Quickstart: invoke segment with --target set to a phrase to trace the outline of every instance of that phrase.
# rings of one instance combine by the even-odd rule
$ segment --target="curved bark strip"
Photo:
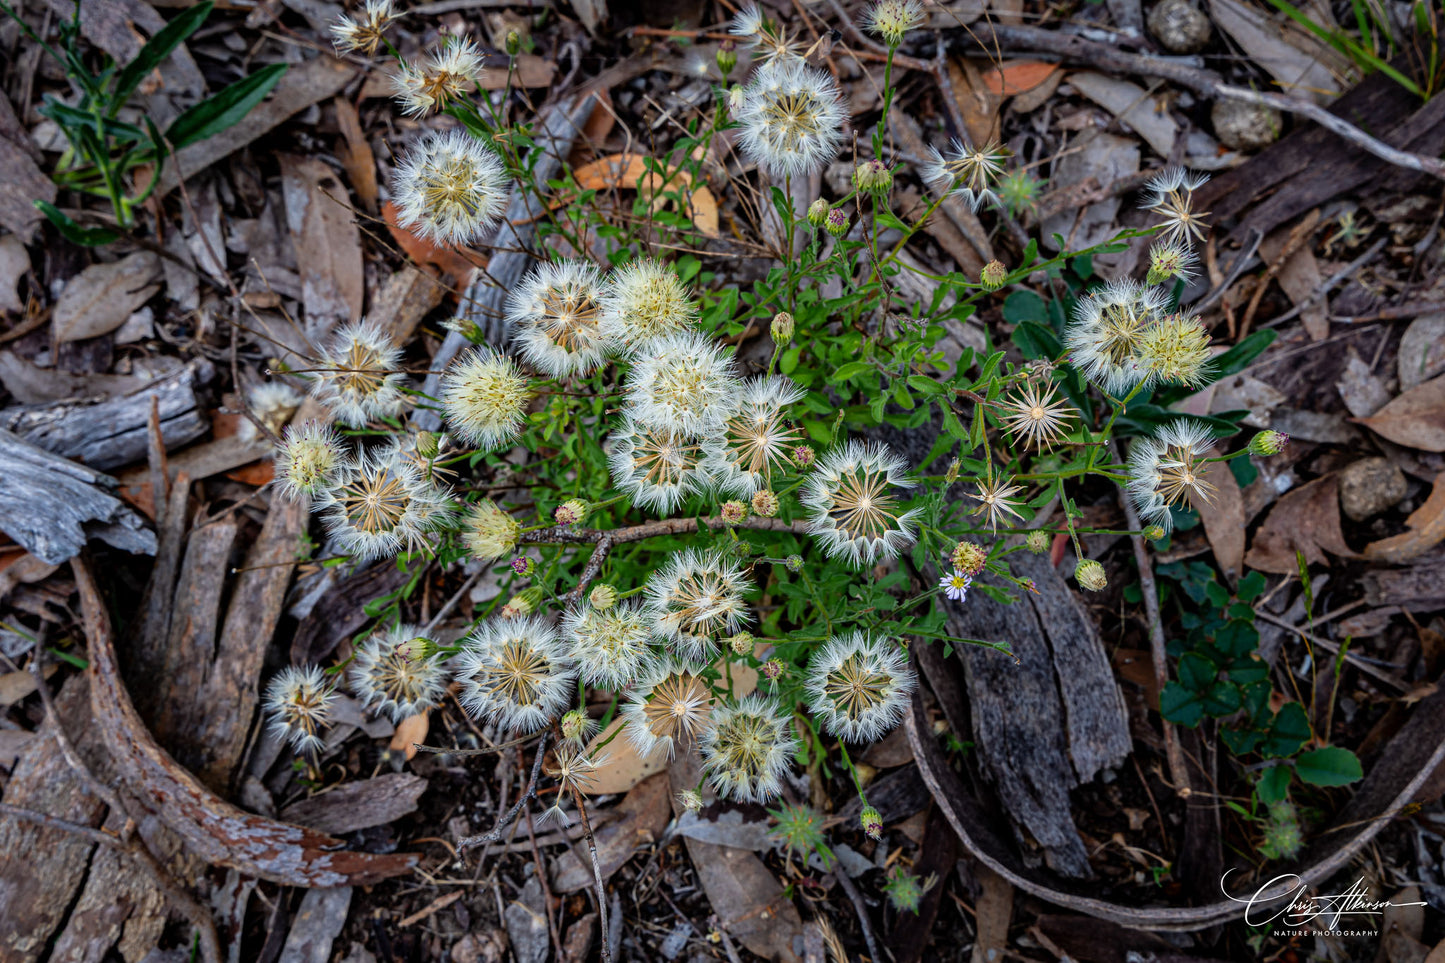
[[[920,735],[929,732],[920,693],[915,690],[911,711],[905,714],[907,736],[922,776],[967,851],[1018,888],[1056,905],[1140,930],[1195,931],[1242,916],[1253,891],[1235,893],[1240,899],[1226,899],[1200,906],[1129,906],[1081,894],[1083,890],[1067,888],[1058,877],[1024,866],[1015,851],[996,833],[989,820],[933,739]],[[1346,866],[1392,818],[1409,808],[1415,794],[1445,757],[1445,742],[1439,735],[1445,728],[1445,690],[1419,702],[1410,720],[1394,738],[1337,819],[1337,828],[1327,831],[1307,850],[1295,877],[1260,891],[1261,910],[1279,909],[1283,904],[1269,902],[1301,888],[1321,884]]]
[[[412,871],[419,859],[415,854],[372,854],[341,849],[343,842],[318,832],[245,812],[214,795],[158,746],[134,709],[117,668],[110,620],[87,564],[77,556],[72,565],[81,600],[90,659],[90,688],[94,723],[128,791],[186,841],[191,850],[210,864],[232,868],[243,874],[297,887],[331,887],[367,884]]]

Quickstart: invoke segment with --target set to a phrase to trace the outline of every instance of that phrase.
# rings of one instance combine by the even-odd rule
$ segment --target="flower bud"
[[[977,575],[983,568],[986,563],[988,552],[974,542],[960,541],[952,553],[950,559],[956,570],[970,576]]]
[[[761,675],[771,682],[775,682],[783,674],[785,667],[784,663],[778,659],[772,658],[763,663],[760,670]]]
[[[831,206],[828,201],[822,198],[817,198],[810,205],[807,212],[807,217],[809,221],[815,228],[823,226],[831,209]]]
[[[514,29],[505,34],[504,48],[509,57],[515,57],[521,51],[521,37],[518,31]]]
[[[678,793],[678,799],[685,809],[692,812],[698,812],[703,806],[703,800],[701,794],[695,789],[685,789]]]
[[[793,446],[791,453],[792,459],[797,466],[802,469],[807,469],[812,465],[816,457],[814,450],[810,446],[804,445]]]
[[[771,323],[771,336],[775,344],[783,345],[792,340],[795,328],[795,319],[791,313],[784,311],[776,314]]]
[[[1042,530],[1035,529],[1029,532],[1026,541],[1026,545],[1029,551],[1035,554],[1042,554],[1048,550],[1052,539],[1049,533]]]
[[[751,654],[754,648],[755,638],[750,632],[740,631],[727,640],[727,644],[735,655],[744,656]]]
[[[557,524],[561,526],[569,526],[581,521],[585,516],[589,507],[586,501],[579,499],[571,499],[560,505],[555,511],[554,517]]]
[[[744,89],[740,86],[735,85],[729,92],[729,109],[735,113],[741,110],[745,101],[745,94]]]
[[[421,458],[429,460],[435,458],[439,450],[440,444],[439,436],[429,431],[419,431],[415,438],[416,451]]]
[[[1074,575],[1080,587],[1088,591],[1095,592],[1102,591],[1108,584],[1106,573],[1101,563],[1091,559],[1083,559],[1078,561]]]
[[[743,520],[747,514],[747,507],[743,502],[736,500],[730,500],[721,506],[720,514],[723,521],[731,524],[735,524]]]
[[[884,194],[891,188],[893,177],[891,170],[879,160],[874,159],[863,162],[855,168],[853,179],[855,187],[860,191]]]
[[[1026,590],[1034,594],[1039,594],[1035,581],[1031,578],[1025,578],[1020,581],[1020,586]]]
[[[1278,455],[1289,443],[1289,435],[1271,430],[1267,430],[1257,433],[1248,444],[1248,449],[1251,454],[1265,456]]]
[[[536,567],[535,563],[531,557],[524,556],[513,559],[510,565],[514,572],[520,576],[525,577],[529,577],[534,574]]]
[[[531,586],[511,598],[503,607],[499,614],[504,619],[518,618],[531,613],[542,597],[542,590],[535,586]]]
[[[803,560],[801,556],[796,554],[791,554],[785,560],[785,566],[791,572],[795,573],[801,571],[803,564]]]
[[[753,512],[760,517],[769,518],[774,517],[779,509],[779,501],[775,493],[770,490],[762,489],[752,495],[751,503]]]
[[[831,209],[827,215],[824,222],[825,229],[835,237],[841,237],[846,233],[849,227],[849,218],[841,209]]]
[[[1161,525],[1151,525],[1144,528],[1142,534],[1143,538],[1149,541],[1157,541],[1163,538],[1167,534]]]
[[[608,584],[603,583],[593,587],[589,595],[589,599],[593,607],[600,610],[607,610],[616,604],[618,594],[615,588]]]
[[[394,648],[394,653],[400,658],[407,661],[419,661],[427,659],[436,654],[439,648],[436,642],[428,638],[419,636],[402,642]]]
[[[882,840],[883,823],[880,812],[870,805],[864,807],[860,815],[861,826],[866,835],[875,840]]]
[[[997,291],[1003,286],[1008,274],[1006,267],[997,260],[991,260],[981,269],[980,282],[986,291]]]
[[[730,39],[725,39],[720,45],[716,54],[716,62],[722,75],[725,79],[737,65],[736,43]]]
[[[582,709],[573,709],[562,715],[559,725],[563,738],[569,741],[576,742],[587,728],[588,717]]]

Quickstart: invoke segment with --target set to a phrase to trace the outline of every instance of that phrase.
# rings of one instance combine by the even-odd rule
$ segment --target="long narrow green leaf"
[[[167,128],[166,137],[173,148],[178,150],[192,143],[209,138],[237,123],[270,92],[287,68],[287,64],[272,64],[228,86],[209,99],[185,111]]]
[[[120,234],[104,228],[84,228],[53,205],[43,200],[35,200],[34,204],[57,228],[69,241],[84,246],[98,246],[110,243],[118,239]]]
[[[111,116],[126,103],[139,84],[185,40],[201,26],[213,9],[213,0],[203,0],[203,2],[184,10],[151,38],[117,76],[110,108]]]

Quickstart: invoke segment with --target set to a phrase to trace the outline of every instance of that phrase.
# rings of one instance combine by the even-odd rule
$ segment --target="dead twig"
[[[840,871],[836,877],[853,905],[858,917],[870,958],[875,961],[881,961],[885,959],[879,952],[869,919],[867,908],[861,893],[856,885],[846,872]]]
[[[536,755],[527,787],[515,803],[503,816],[492,830],[486,833],[466,837],[458,841],[457,846],[459,851],[485,844],[500,841],[507,828],[514,820],[526,802],[535,796],[536,787],[540,774],[546,746],[547,735],[544,731],[536,750]]]
[[[1359,257],[1350,262],[1329,278],[1305,299],[1288,311],[1261,325],[1261,329],[1275,327],[1292,319],[1312,307],[1327,296],[1337,286],[1349,278],[1371,261],[1384,249],[1388,242],[1389,238],[1381,238]]]
[[[608,935],[608,906],[604,879],[602,873],[594,836],[581,792],[573,786],[572,793],[585,837],[592,866],[597,890],[598,910],[600,922],[600,938],[602,959],[603,963],[611,963],[611,953]]]

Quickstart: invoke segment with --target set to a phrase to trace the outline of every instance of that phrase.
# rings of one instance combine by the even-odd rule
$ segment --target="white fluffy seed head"
[[[392,192],[397,209],[397,224],[438,245],[466,245],[480,238],[506,211],[510,193],[510,178],[500,158],[485,144],[460,128],[426,135],[410,148],[394,172]]]
[[[357,647],[348,676],[353,691],[366,707],[387,716],[398,723],[435,705],[446,691],[447,666],[434,655],[425,655],[426,641],[417,625],[402,624],[390,630],[374,635]]]
[[[844,557],[860,568],[885,558],[895,558],[912,540],[920,509],[901,510],[902,492],[916,484],[905,476],[909,466],[885,444],[852,441],[824,456],[804,482],[800,500],[809,513],[809,532],[819,539],[829,557]]]
[[[603,364],[610,342],[601,332],[603,282],[602,275],[596,267],[584,261],[568,260],[543,263],[524,278],[520,286],[509,294],[507,318],[517,350],[536,369],[557,378],[588,374]]]
[[[699,669],[688,663],[665,658],[654,661],[645,668],[620,712],[625,732],[641,757],[647,758],[665,751],[670,759],[679,745],[686,746],[710,725],[714,699]]]
[[[350,464],[348,456],[337,433],[330,426],[314,420],[309,420],[299,425],[292,425],[287,428],[282,442],[277,446],[274,462],[276,484],[286,496],[293,499],[306,495],[314,495],[331,487],[345,474]]]
[[[333,486],[323,490],[318,506],[328,531],[340,551],[363,561],[396,554],[403,550],[414,550],[425,544],[428,535],[449,518],[450,497],[446,491],[435,486],[399,446],[389,445],[366,452],[349,465]]]
[[[735,633],[750,616],[743,596],[753,589],[753,583],[736,563],[720,552],[689,550],[675,553],[649,578],[646,595],[653,633],[668,644],[679,656],[696,661],[710,656],[716,651],[718,637]]]
[[[393,0],[366,0],[363,10],[352,16],[341,16],[331,24],[330,30],[335,48],[341,53],[354,51],[367,55],[373,54],[382,43],[387,28],[398,16],[394,8]]]
[[[332,706],[336,698],[335,685],[318,666],[287,666],[271,680],[264,693],[264,708],[271,721],[271,732],[289,741],[298,752],[314,751],[323,745],[321,733],[331,721]]]
[[[404,115],[421,116],[446,106],[449,101],[462,97],[470,90],[481,71],[484,57],[474,41],[467,38],[453,37],[446,39],[420,62],[401,64],[391,79],[392,93],[398,102]]]
[[[719,707],[713,711],[712,726],[703,733],[700,741],[703,769],[715,791],[721,796],[741,802],[766,802],[781,794],[783,777],[797,748],[792,719],[777,701],[755,693],[736,703]]]
[[[1131,445],[1128,463],[1129,482],[1127,488],[1141,518],[1168,531],[1173,528],[1171,506],[1182,503],[1187,505],[1195,498],[1210,500],[1217,489],[1203,477],[1205,470],[1200,461],[1215,444],[1208,424],[1192,419],[1181,418],[1161,427],[1152,438],[1140,438]]]
[[[1064,339],[1071,361],[1087,379],[1118,398],[1151,378],[1151,368],[1140,355],[1145,333],[1164,316],[1169,294],[1161,288],[1142,285],[1131,279],[1117,279],[1076,302],[1073,321],[1066,330]]]
[[[302,403],[304,398],[295,388],[283,381],[271,381],[252,386],[246,391],[247,404],[253,416],[272,432],[279,434]],[[238,433],[244,438],[254,438],[260,433],[251,419],[242,419]]]
[[[706,492],[712,485],[711,476],[702,464],[705,453],[702,441],[678,431],[650,428],[631,418],[625,418],[609,438],[612,448],[608,458],[614,484],[629,496],[635,506],[664,514],[670,513],[692,495]]]
[[[651,660],[651,639],[650,620],[639,604],[631,600],[603,609],[588,605],[569,611],[561,621],[561,635],[569,645],[586,684],[617,691],[630,684]]]
[[[770,487],[774,473],[782,473],[794,466],[793,448],[803,440],[802,433],[787,423],[785,408],[803,398],[805,391],[786,376],[775,375],[770,377],[755,377],[744,382],[738,396],[736,409],[719,430],[709,436],[705,446],[708,453],[707,466],[723,491],[745,498]]]
[[[778,58],[760,68],[745,89],[743,105],[737,113],[740,130],[739,146],[746,157],[755,162],[768,175],[776,178],[808,176],[819,171],[835,158],[844,140],[847,112],[837,85],[828,74],[794,58]]]
[[[920,172],[924,180],[937,190],[949,193],[960,198],[976,212],[986,200],[998,205],[999,199],[994,189],[1004,171],[1003,165],[1008,154],[995,142],[979,147],[954,139],[946,153],[929,146],[928,157]]]
[[[463,520],[461,538],[472,557],[484,562],[494,561],[512,552],[518,543],[521,526],[512,516],[489,499],[485,499],[471,506]]]
[[[889,46],[896,47],[902,42],[906,33],[922,24],[926,18],[923,5],[919,0],[877,0],[864,13],[861,24],[864,28],[880,36]]]
[[[374,418],[390,417],[399,413],[407,401],[402,389],[406,378],[399,368],[402,351],[377,323],[363,319],[337,329],[325,351],[321,352],[311,386],[311,393],[334,413],[338,421],[353,427],[361,427]]]
[[[718,430],[735,411],[741,385],[736,373],[735,362],[722,345],[699,333],[688,331],[652,341],[637,356],[626,380],[626,415],[642,424],[694,436],[710,434]]]
[[[633,260],[615,269],[607,279],[601,297],[600,333],[624,354],[631,354],[654,340],[687,331],[697,319],[697,304],[671,267],[650,259]]]
[[[809,658],[805,687],[813,714],[831,734],[852,743],[872,742],[898,725],[916,680],[904,651],[895,641],[856,631],[832,638]]]
[[[465,358],[451,365],[442,380],[442,402],[448,424],[455,433],[469,443],[480,447],[491,448],[510,440],[520,433],[525,417],[525,407],[533,396],[528,377],[511,358],[490,348],[478,348]]]
[[[546,620],[538,616],[507,619],[495,619],[481,625],[465,640],[462,651],[455,659],[457,677],[461,684],[461,701],[464,708],[475,717],[524,734],[541,729],[566,708],[575,692],[576,665],[564,650],[555,628]]]

